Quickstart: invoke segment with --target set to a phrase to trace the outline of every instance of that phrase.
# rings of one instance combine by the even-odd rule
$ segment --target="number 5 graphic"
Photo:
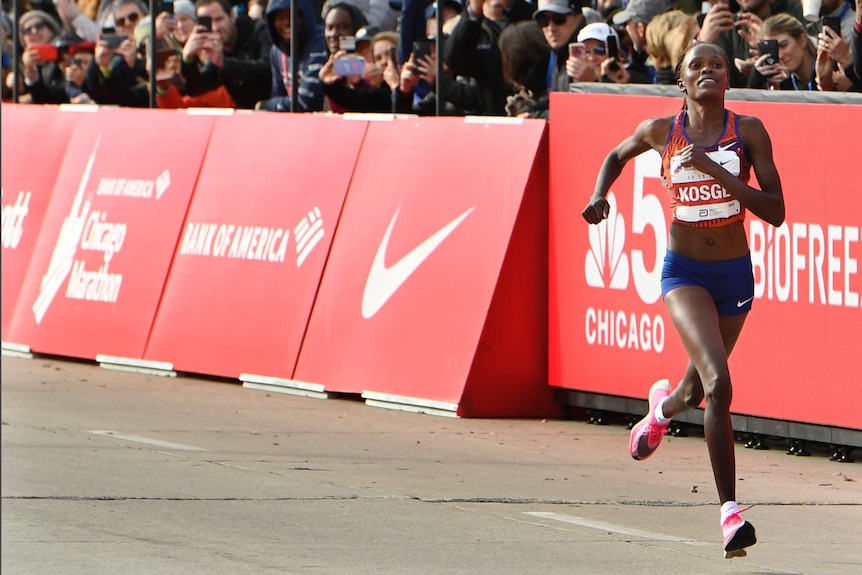
[[[661,295],[661,275],[662,261],[667,245],[667,233],[665,216],[661,202],[654,194],[644,194],[644,179],[649,178],[660,178],[661,168],[661,156],[652,150],[638,156],[635,160],[634,171],[632,234],[644,234],[647,227],[652,227],[655,240],[655,264],[652,270],[645,269],[643,250],[632,249],[630,255],[632,275],[637,292],[643,302],[649,304],[655,303]]]

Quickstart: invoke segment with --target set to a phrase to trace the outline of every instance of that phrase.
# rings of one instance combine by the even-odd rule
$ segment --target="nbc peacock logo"
[[[624,216],[618,212],[615,193],[611,192],[607,197],[610,209],[608,218],[599,224],[589,226],[589,247],[585,260],[585,275],[586,283],[591,287],[623,290],[627,289],[629,282],[629,261],[625,252],[626,226]]]

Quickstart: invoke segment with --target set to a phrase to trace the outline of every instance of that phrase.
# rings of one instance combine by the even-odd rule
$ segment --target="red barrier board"
[[[62,164],[10,330],[10,339],[40,352],[91,359],[100,354],[137,359],[141,358],[214,119],[158,110],[101,109],[93,113],[79,115]]]
[[[291,377],[365,130],[368,122],[312,115],[241,114],[217,120],[167,282],[165,292],[146,351],[146,359],[171,362],[177,370],[233,377],[247,373],[287,379]]]
[[[322,384],[328,391],[381,394],[457,405],[459,416],[547,414],[556,408],[544,378],[545,337],[538,331],[544,327],[544,273],[521,276],[501,273],[510,246],[525,242],[525,249],[511,248],[512,259],[543,258],[545,242],[535,240],[546,227],[546,211],[535,206],[542,201],[546,173],[545,122],[527,121],[520,125],[473,124],[459,118],[412,119],[370,124],[360,155],[299,358],[294,379]],[[482,339],[496,328],[511,327],[519,322],[522,329],[509,331],[507,344],[491,349],[500,337]],[[491,304],[493,299],[521,307],[508,318],[488,318],[491,311],[511,313]],[[477,360],[477,352],[483,349],[498,360],[492,377],[488,361]],[[515,230],[532,230],[534,237],[512,237]],[[515,223],[526,204],[534,208],[521,213],[528,222],[520,226]],[[502,277],[515,285],[499,286]]]
[[[58,107],[8,104],[4,103],[2,109],[2,213],[2,314],[2,341],[6,341],[15,308],[39,234],[76,116],[71,113],[62,113]]]
[[[858,273],[862,252],[862,200],[852,174],[856,153],[853,146],[814,145],[811,138],[822,133],[843,133],[849,125],[862,126],[862,106],[728,101],[727,108],[762,119],[770,134],[786,200],[786,222],[777,230],[748,213],[746,223],[755,275],[755,304],[729,363],[735,386],[733,412],[777,419],[862,429],[862,392],[856,380],[862,368],[858,327],[862,322],[862,276]],[[552,208],[550,226],[549,379],[552,386],[644,399],[651,383],[664,377],[679,381],[687,359],[660,296],[660,274],[669,226],[667,193],[659,178],[660,157],[655,151],[644,154],[628,165],[609,193],[612,209],[609,220],[599,226],[588,226],[579,214],[588,201],[604,156],[645,118],[676,114],[682,99],[673,98],[554,93],[552,99],[550,190]],[[572,169],[571,158],[578,158],[578,169]]]

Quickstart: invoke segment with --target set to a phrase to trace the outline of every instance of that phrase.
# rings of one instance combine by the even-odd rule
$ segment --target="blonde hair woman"
[[[782,13],[771,16],[764,21],[760,30],[759,40],[776,40],[778,44],[778,61],[772,64],[767,63],[768,55],[759,56],[754,64],[755,69],[749,80],[749,88],[765,88],[783,90],[818,90],[815,76],[816,46],[799,21],[788,14]]]
[[[674,68],[679,59],[699,30],[695,16],[691,15],[679,10],[672,10],[656,16],[651,20],[646,31],[647,52],[652,59],[656,70],[656,83],[675,85],[677,81]]]

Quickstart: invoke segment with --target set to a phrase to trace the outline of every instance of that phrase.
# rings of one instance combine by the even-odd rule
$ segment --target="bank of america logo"
[[[615,195],[611,192],[607,197],[610,208],[608,219],[597,225],[589,225],[589,242],[590,248],[587,253],[585,261],[585,278],[588,286],[600,288],[626,289],[629,281],[629,262],[624,252],[625,236],[625,224],[624,217],[618,213]]]

